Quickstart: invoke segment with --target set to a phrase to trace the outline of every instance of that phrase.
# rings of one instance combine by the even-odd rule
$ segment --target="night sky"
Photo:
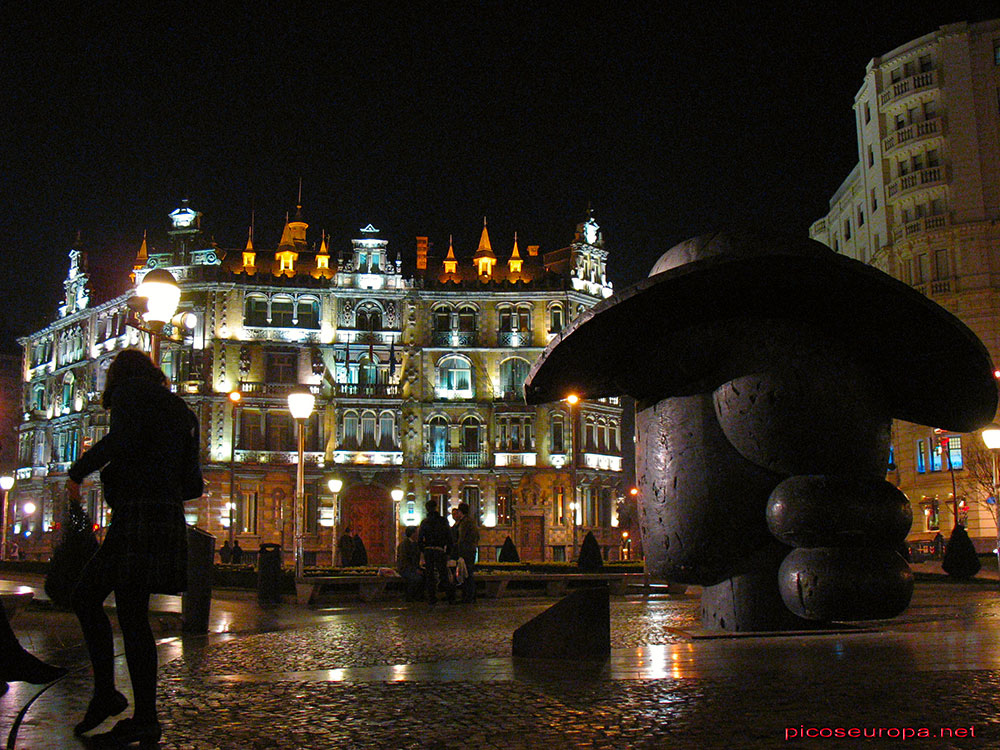
[[[273,248],[303,179],[303,212],[313,240],[326,228],[336,253],[369,221],[384,231],[391,248],[412,256],[415,235],[428,235],[443,254],[452,233],[459,257],[474,253],[485,214],[495,250],[503,257],[514,239],[550,250],[566,245],[590,203],[605,233],[611,277],[619,287],[643,277],[659,254],[680,240],[725,224],[744,223],[804,234],[857,160],[851,107],[869,59],[947,23],[1000,16],[998,3],[836,3],[819,12],[808,3],[680,3],[665,1],[610,9],[604,4],[443,3],[325,3],[326,11],[287,2],[264,4],[159,4],[137,16],[122,3],[86,3],[81,9],[53,11],[54,4],[9,2],[0,11],[5,30],[0,72],[0,257],[3,261],[1,326],[20,334],[40,327],[54,316],[67,266],[66,254],[78,228],[96,276],[125,276],[146,228],[153,244],[164,244],[168,213],[185,197],[204,214],[203,228],[223,246],[243,246],[252,208],[256,213],[256,245]]]

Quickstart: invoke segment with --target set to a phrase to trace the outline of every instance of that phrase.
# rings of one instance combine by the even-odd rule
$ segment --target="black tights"
[[[117,616],[122,633],[127,664],[134,696],[134,718],[143,723],[156,721],[156,680],[158,661],[155,641],[149,622],[149,592],[141,589],[115,587],[114,591]],[[74,592],[73,605],[80,622],[93,667],[95,697],[109,696],[115,691],[114,674],[114,645],[111,625],[103,605],[112,589],[108,586],[85,577]]]

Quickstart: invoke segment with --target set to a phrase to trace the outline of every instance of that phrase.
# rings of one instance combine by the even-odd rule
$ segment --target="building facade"
[[[460,257],[450,243],[446,257],[437,257],[427,237],[416,237],[415,263],[405,274],[400,257],[370,224],[335,257],[324,234],[315,242],[300,210],[284,226],[278,246],[256,247],[252,228],[244,248],[222,249],[201,233],[201,214],[185,204],[171,213],[167,244],[158,250],[143,240],[132,272],[136,284],[153,268],[169,269],[182,289],[180,316],[165,329],[160,362],[173,387],[200,417],[206,492],[186,506],[189,523],[255,551],[261,543],[278,543],[290,555],[294,545],[294,508],[298,426],[288,412],[287,394],[295,385],[306,384],[316,396],[316,411],[304,422],[305,494],[302,507],[306,564],[326,565],[336,559],[335,543],[348,526],[362,537],[372,564],[391,565],[401,530],[422,520],[426,500],[435,500],[443,511],[468,501],[481,526],[480,560],[492,560],[509,535],[525,560],[570,560],[587,531],[593,531],[609,559],[619,557],[622,537],[616,523],[622,488],[621,408],[616,400],[526,406],[521,389],[531,363],[571,318],[611,294],[600,226],[589,216],[567,247],[543,254],[536,245],[494,252],[485,220],[476,253]],[[108,364],[123,347],[148,347],[147,335],[136,328],[129,293],[94,305],[90,302],[84,252],[74,247],[57,320],[23,340],[23,407],[10,531],[33,558],[48,556],[62,512],[66,470],[79,453],[107,432],[109,418],[99,405]],[[83,487],[90,515],[101,528],[110,518],[95,474]],[[331,492],[330,479],[342,480],[340,492]]]
[[[830,212],[811,226],[810,236],[859,261],[871,264],[916,288],[963,320],[983,340],[995,362],[1000,362],[1000,20],[971,24],[961,23],[943,27],[871,61],[854,103],[859,163],[830,200]],[[893,428],[893,457],[888,476],[910,499],[915,512],[911,540],[927,540],[953,529],[956,515],[982,549],[992,549],[997,540],[996,507],[991,486],[991,458],[982,448],[979,434],[946,434],[928,427],[896,422]]]

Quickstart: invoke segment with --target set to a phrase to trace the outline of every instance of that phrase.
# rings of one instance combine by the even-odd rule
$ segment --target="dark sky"
[[[404,254],[413,253],[413,236],[428,235],[439,248],[453,232],[459,255],[472,255],[486,214],[495,250],[508,251],[516,229],[521,245],[565,246],[590,202],[605,232],[612,278],[621,286],[644,275],[660,253],[681,240],[723,224],[746,223],[804,234],[857,160],[851,106],[869,59],[947,23],[1000,16],[997,3],[836,3],[818,11],[809,3],[661,3],[611,4],[441,3],[324,3],[325,11],[292,3],[157,4],[91,3],[56,12],[52,3],[5,2],[0,18],[5,32],[0,69],[0,257],[3,261],[1,326],[23,333],[51,320],[61,293],[70,243],[79,228],[93,267],[125,274],[146,228],[154,244],[164,239],[168,214],[184,196],[204,215],[203,227],[225,246],[243,245],[252,207],[256,208],[256,243],[273,247],[302,177],[304,213],[313,238],[325,227],[339,250],[370,221]]]

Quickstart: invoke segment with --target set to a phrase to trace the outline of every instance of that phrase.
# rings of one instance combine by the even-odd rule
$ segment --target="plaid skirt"
[[[125,588],[142,590],[151,593],[176,594],[187,589],[187,549],[186,526],[182,502],[160,498],[131,498],[115,506],[104,541],[82,572],[81,579],[103,583],[108,589]]]

